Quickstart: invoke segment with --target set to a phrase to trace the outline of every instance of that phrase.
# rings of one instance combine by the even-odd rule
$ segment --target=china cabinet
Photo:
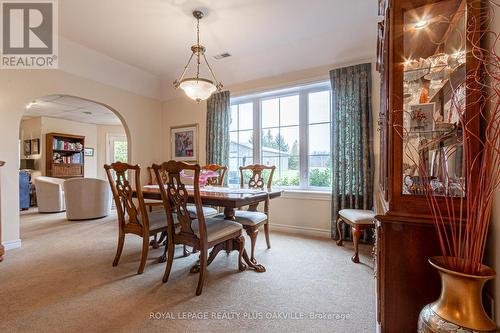
[[[479,1],[463,0],[426,1],[410,0],[387,1],[381,1],[379,12],[384,18],[379,24],[377,67],[381,76],[380,141],[380,176],[376,238],[377,306],[377,323],[381,332],[407,332],[416,331],[418,315],[422,307],[439,297],[440,285],[438,275],[427,262],[428,257],[440,254],[437,240],[423,185],[430,182],[432,186],[432,193],[438,205],[446,205],[442,195],[454,196],[457,204],[454,208],[459,219],[459,203],[465,196],[463,133],[459,120],[461,113],[470,121],[472,130],[479,134],[479,120],[474,116],[477,111],[470,102],[476,98],[474,91],[474,79],[469,75],[475,66],[475,61],[471,54],[469,40],[475,38],[468,26],[479,11]],[[477,151],[478,147],[473,146],[471,151]]]

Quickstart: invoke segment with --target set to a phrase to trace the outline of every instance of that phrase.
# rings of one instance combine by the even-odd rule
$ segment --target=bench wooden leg
[[[355,263],[359,263],[359,253],[358,249],[359,245],[359,238],[361,237],[363,230],[362,228],[356,226],[352,226],[352,235],[353,239],[354,247],[355,252],[351,259]]]
[[[343,244],[343,234],[341,226],[341,223],[346,223],[339,217],[337,221],[337,227],[336,225],[338,236],[339,234],[339,238],[336,243],[338,246],[342,246]]]

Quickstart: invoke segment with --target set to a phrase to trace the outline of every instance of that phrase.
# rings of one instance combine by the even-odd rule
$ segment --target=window
[[[261,163],[267,165],[274,165],[277,167],[273,180],[273,185],[284,186],[300,186],[299,155],[299,94],[289,96],[279,97],[263,100],[261,102],[261,146],[260,151]]]
[[[253,164],[254,160],[253,129],[253,102],[248,103],[238,104],[231,106],[230,144],[228,180],[228,184],[240,184],[240,178],[239,167],[246,165]]]
[[[117,135],[108,135],[108,145],[107,152],[108,150],[107,163],[122,162],[127,162],[128,160],[127,136]]]
[[[331,110],[330,91],[321,91],[308,94],[308,182],[308,186],[318,187],[331,186],[332,176],[331,172],[332,168],[331,149]]]
[[[255,95],[233,98],[231,108],[230,145],[229,184],[239,184],[239,166],[255,163],[277,166],[273,179],[273,186],[303,189],[330,189],[331,183],[331,93],[328,81],[315,84],[264,93]]]

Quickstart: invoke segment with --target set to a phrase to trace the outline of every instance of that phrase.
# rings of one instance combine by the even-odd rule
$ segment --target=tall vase
[[[444,258],[442,257],[431,257],[428,262],[439,271],[442,284],[441,294],[438,300],[425,306],[420,313],[418,323],[418,333],[463,333],[498,332],[498,328],[494,322],[486,315],[482,303],[482,289],[486,281],[495,278],[496,274],[494,270],[482,264],[479,275],[469,275],[454,271],[446,268]]]

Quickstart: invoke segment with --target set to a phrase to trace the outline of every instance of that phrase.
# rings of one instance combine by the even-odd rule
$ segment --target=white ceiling
[[[85,123],[103,125],[122,125],[120,120],[112,111],[105,107],[94,102],[75,97],[56,95],[52,95],[38,98],[31,103],[24,115],[24,119],[43,116],[80,122]]]
[[[189,48],[195,41],[195,20],[191,14],[191,10],[201,8],[208,12],[206,17],[201,20],[201,42],[207,49],[207,55],[219,80],[226,86],[285,73],[332,64],[371,58],[375,57],[377,22],[377,0],[158,0],[59,0],[59,29],[62,36],[89,48],[158,76],[163,80],[166,96],[175,96],[171,83],[179,76],[190,54]],[[213,56],[227,51],[233,56],[216,61]]]

